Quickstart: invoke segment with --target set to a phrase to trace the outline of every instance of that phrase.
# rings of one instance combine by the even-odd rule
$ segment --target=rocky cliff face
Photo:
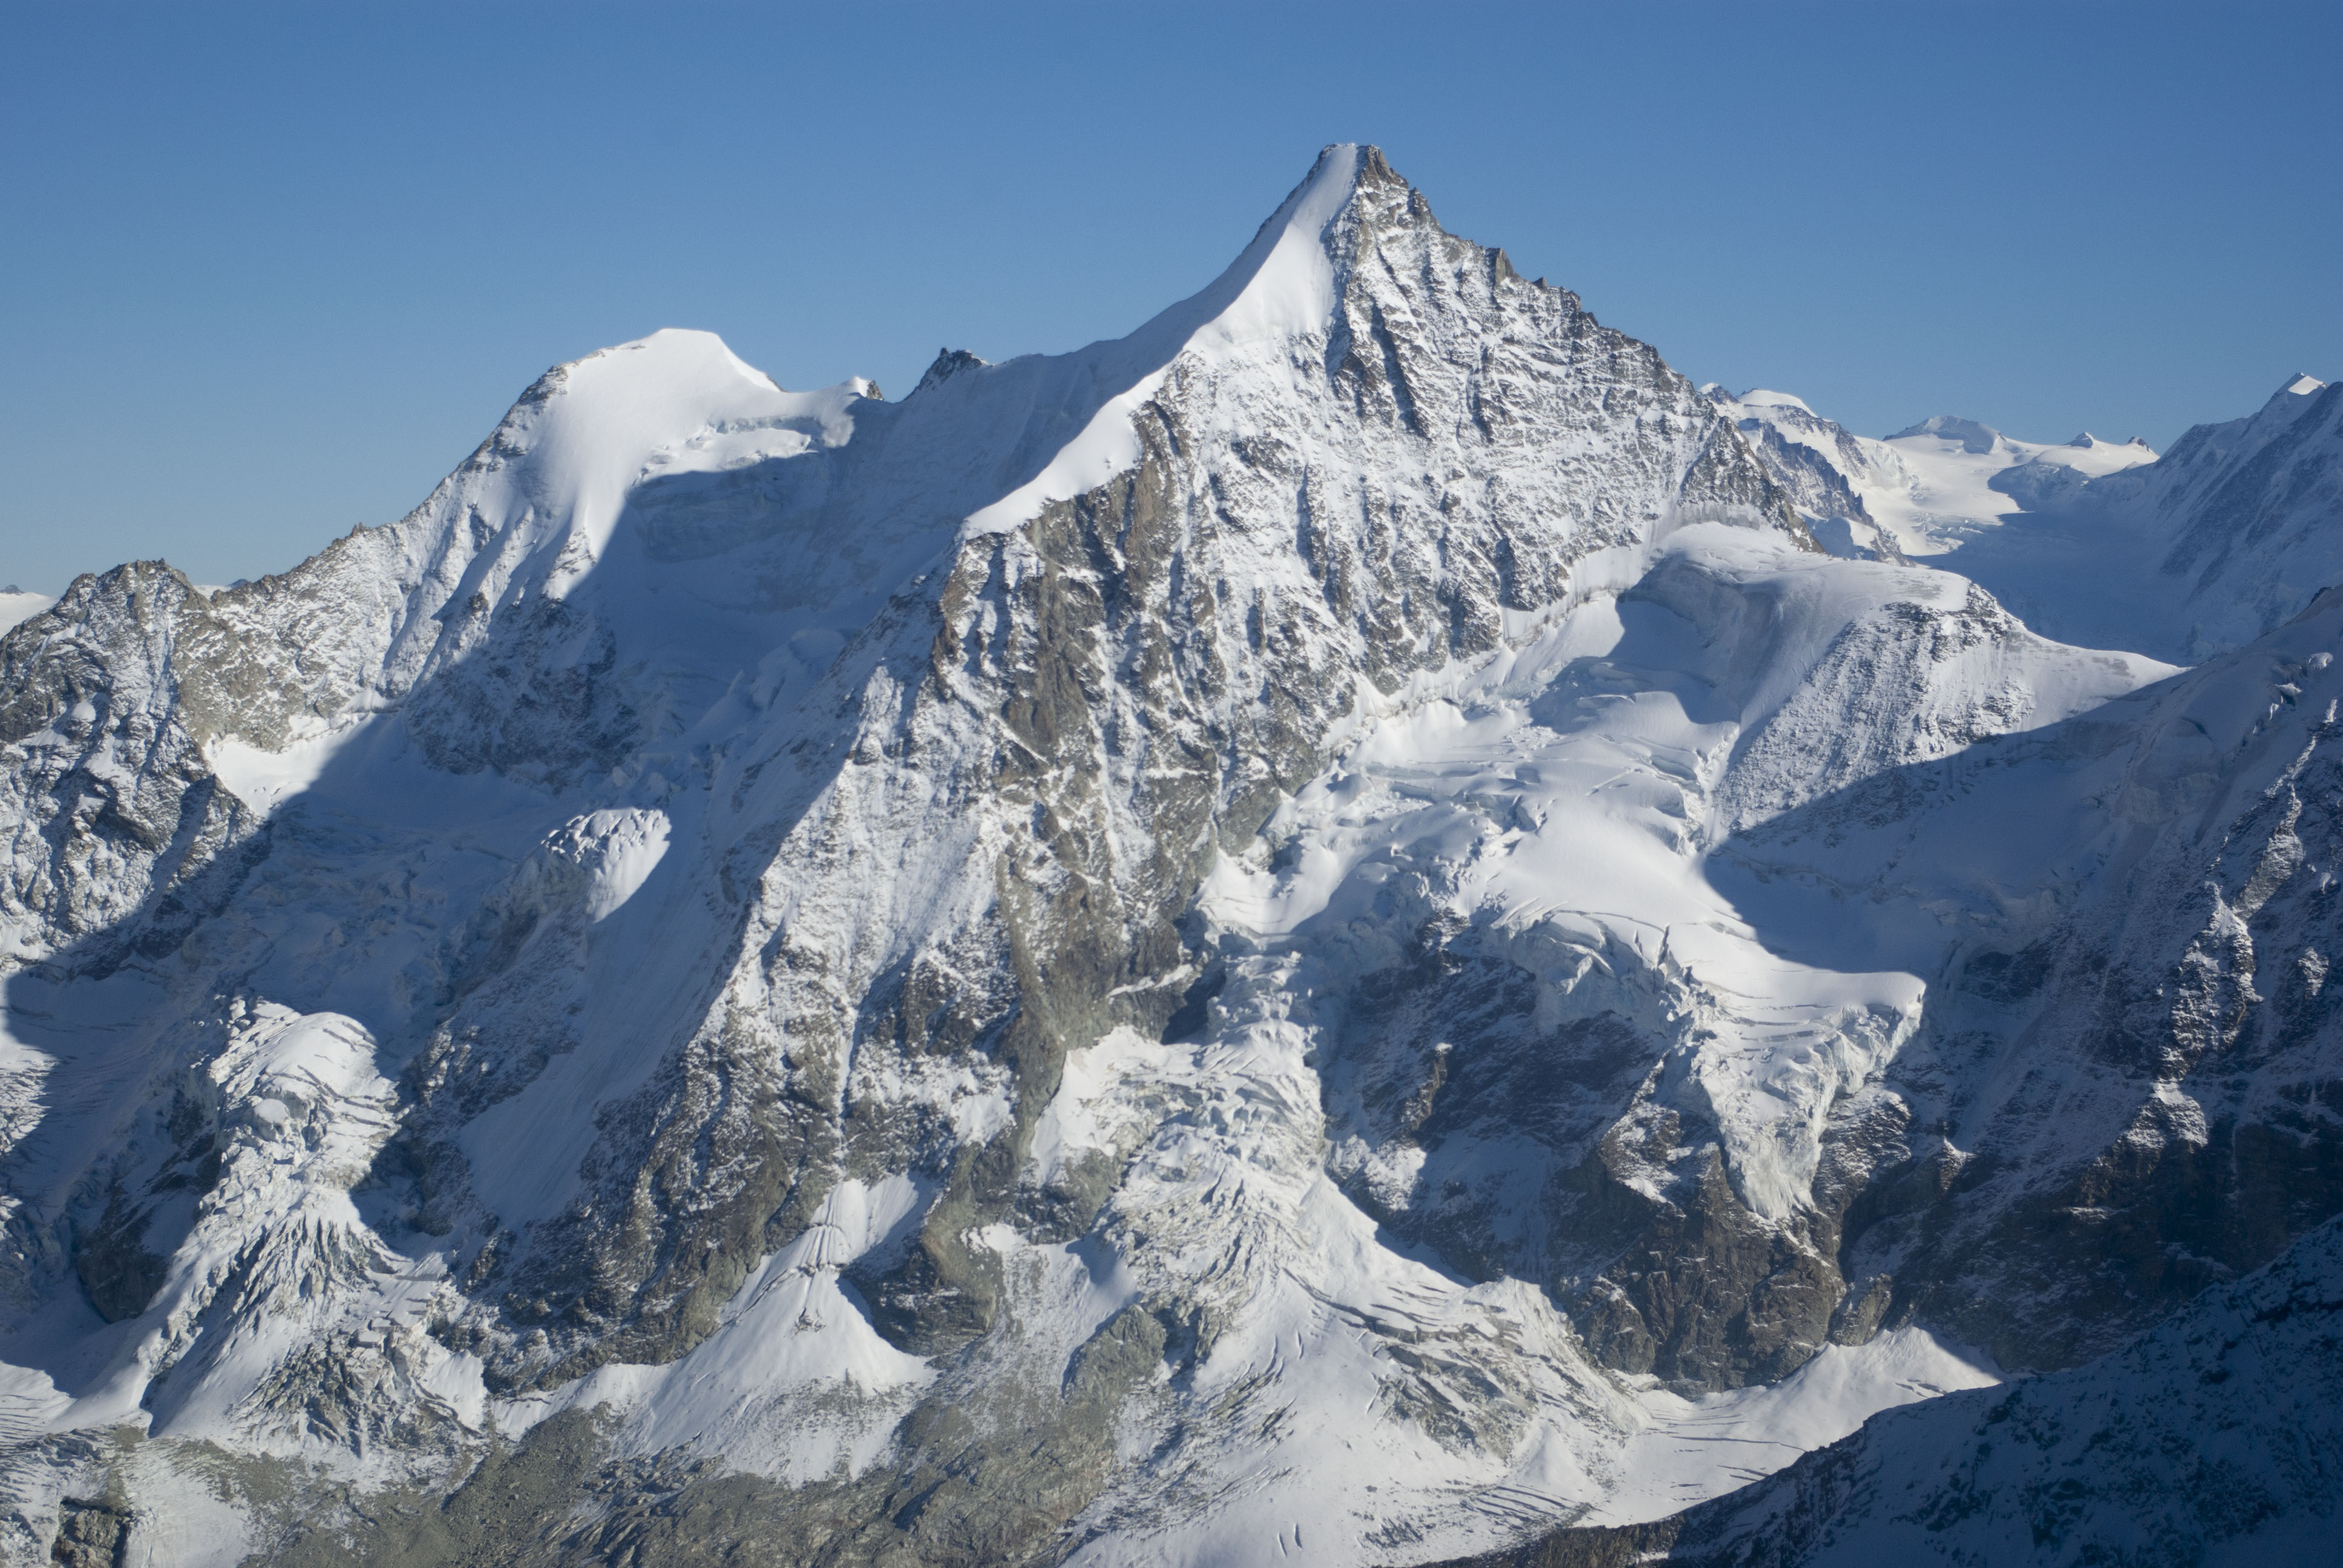
[[[1701,1398],[1778,1382],[1824,1443],[1882,1406],[1981,1376],[1933,1332],[2029,1367],[2070,1364],[2336,1212],[2325,961],[2324,619],[2215,674],[2046,643],[1957,577],[1819,552],[1779,471],[1658,356],[1438,223],[1373,149],[1332,148],[1221,280],[1121,341],[995,366],[948,353],[900,405],[864,384],[789,394],[700,334],[667,333],[551,371],[417,512],[255,585],[206,596],[157,563],[90,578],[0,641],[7,986],[5,1358],[14,1552],[106,1535],[173,1560],[982,1562],[1436,1559],[1575,1518],[1658,1514],[1735,1480],[1704,1472],[1654,1507],[1650,1456]]]

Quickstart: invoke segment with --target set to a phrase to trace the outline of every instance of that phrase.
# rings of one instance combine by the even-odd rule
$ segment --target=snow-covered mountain
[[[702,333],[664,332],[550,371],[417,512],[258,582],[210,591],[151,561],[86,578],[0,641],[1,1414],[7,1552],[25,1561],[1045,1563],[1433,1562],[1580,1526],[1670,1520],[1910,1402],[2099,1357],[2343,1211],[2332,1009],[2336,605],[2192,669],[2045,640],[1967,578],[1910,563],[1879,487],[1947,442],[2016,473],[2053,460],[1944,425],[1866,445],[1780,398],[1720,403],[1503,256],[1452,236],[1373,148],[1332,147],[1222,278],[1121,340],[996,365],[947,352],[900,404],[864,383],[789,393]],[[2096,487],[2138,453],[2089,446],[2065,462]]]
[[[2068,638],[2134,648],[2187,662],[2249,642],[2299,613],[2317,594],[2343,577],[2343,392],[2307,376],[2297,376],[2248,417],[2190,428],[2162,460],[2090,483],[2027,498],[2036,515],[1964,558],[1963,567],[2023,608],[2029,619]]]
[[[2088,481],[2155,461],[2157,455],[2137,437],[2118,445],[2085,433],[2056,446],[2019,441],[1981,423],[1952,416],[1936,416],[1882,440],[1861,437],[1820,416],[1795,396],[1760,388],[1735,397],[1712,385],[1704,389],[1745,436],[1832,553],[1875,559],[1936,556],[1992,535],[2019,513],[2055,508]]]
[[[2343,402],[2325,382],[2298,374],[2249,417],[2190,428],[2163,459],[2137,440],[2117,446],[2085,433],[2059,447],[2020,442],[1972,420],[1940,415],[1882,441],[1854,435],[1786,394],[1755,389],[1738,397],[1706,387],[1792,498],[1816,538],[1836,555],[1888,559],[1945,556],[2040,631],[2074,643],[2129,648],[2187,663],[2250,642],[2300,611],[2320,589],[2343,578]]]

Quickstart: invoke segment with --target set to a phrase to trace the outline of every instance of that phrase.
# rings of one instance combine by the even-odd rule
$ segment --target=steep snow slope
[[[1660,357],[1438,224],[1373,149],[1334,147],[1215,284],[1120,341],[994,366],[947,353],[899,405],[863,384],[786,393],[703,334],[669,332],[550,371],[417,513],[254,585],[204,593],[156,562],[86,578],[0,642],[0,900],[7,1005],[0,1285],[12,1553],[120,1533],[150,1543],[225,1498],[223,1539],[276,1560],[662,1562],[717,1550],[828,1563],[1426,1561],[1572,1520],[1663,1515],[1845,1434],[1872,1411],[1993,1376],[2078,1359],[2343,1207],[2324,1178],[2335,1034],[2321,1003],[2238,990],[2257,945],[2323,977],[2326,839],[2323,619],[2248,665],[2200,673],[2044,642],[1961,578],[1821,554],[1763,457]],[[2114,996],[2122,1030],[2068,1027]]]

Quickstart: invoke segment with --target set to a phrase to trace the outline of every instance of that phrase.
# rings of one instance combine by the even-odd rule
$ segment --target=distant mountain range
[[[1953,563],[2044,633],[2074,643],[2134,648],[2190,662],[2242,646],[2300,612],[2321,588],[2343,579],[2343,546],[2334,523],[2343,502],[2343,393],[2307,375],[2295,376],[2250,417],[2190,428],[2162,459],[2137,439],[2117,446],[2084,433],[2062,447],[2026,444],[1966,418],[1935,417],[1881,442],[1853,435],[1787,395],[1755,389],[1737,398],[1708,387],[1834,553],[1866,558],[1924,558],[1959,550]]]

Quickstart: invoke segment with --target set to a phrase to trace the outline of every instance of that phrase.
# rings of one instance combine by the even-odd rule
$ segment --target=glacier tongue
[[[416,513],[255,584],[206,592],[156,562],[83,579],[0,641],[0,977],[6,988],[0,1332],[12,1553],[149,1520],[213,1476],[255,1550],[413,1563],[529,1549],[563,1561],[657,1562],[772,1537],[822,1563],[1431,1561],[1579,1519],[1644,1519],[1730,1488],[1905,1400],[2097,1352],[2220,1269],[2252,1268],[2343,1202],[2308,1180],[2273,1221],[2219,1241],[2187,1216],[2260,1191],[2192,1154],[2223,1137],[2326,1142],[2301,1094],[2328,1070],[2325,800],[2332,608],[2202,671],[2044,641],[1971,582],[1906,558],[1946,539],[1881,500],[1936,457],[2127,479],[2127,448],[2029,449],[1955,422],[1866,444],[1779,394],[1719,401],[1496,253],[1452,236],[1374,148],[1332,147],[1222,278],[1121,340],[993,365],[950,353],[900,404],[863,382],[789,393],[702,333],[666,331],[549,371]],[[2045,1262],[2058,1244],[2100,1248],[2073,1281]]]

